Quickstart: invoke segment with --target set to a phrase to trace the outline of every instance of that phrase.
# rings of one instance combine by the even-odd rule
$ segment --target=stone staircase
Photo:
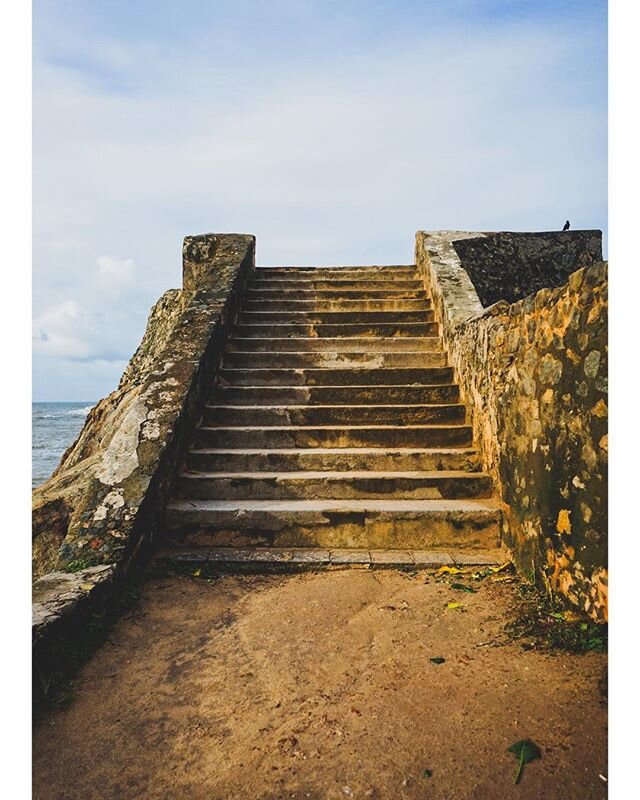
[[[478,452],[473,447],[471,426],[447,361],[430,301],[414,266],[327,268],[258,268],[250,283],[185,468],[167,510],[164,553],[179,559],[224,562],[351,563],[424,565],[454,563],[494,563],[499,557],[499,513],[489,476],[482,471]]]

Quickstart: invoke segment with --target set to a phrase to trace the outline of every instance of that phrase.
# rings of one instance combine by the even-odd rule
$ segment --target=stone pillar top
[[[217,275],[221,268],[232,263],[236,264],[250,254],[253,259],[255,255],[255,236],[248,234],[222,233],[207,233],[203,234],[185,236],[183,243],[183,289],[192,292],[209,289],[215,286],[217,282]]]

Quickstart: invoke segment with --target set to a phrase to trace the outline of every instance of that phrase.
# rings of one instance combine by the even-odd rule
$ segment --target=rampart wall
[[[471,243],[483,235],[460,232],[417,233],[416,262],[431,291],[448,352],[466,402],[473,408],[474,437],[504,502],[503,539],[521,572],[588,612],[595,619],[603,621],[607,615],[607,264],[599,262],[573,272],[563,286],[542,289],[512,304],[503,300],[485,309],[459,253],[479,252]],[[496,257],[494,268],[506,285],[509,277],[508,262]],[[589,260],[600,253],[591,242]],[[549,283],[559,273],[551,263]],[[485,249],[485,259],[491,259],[491,251]]]

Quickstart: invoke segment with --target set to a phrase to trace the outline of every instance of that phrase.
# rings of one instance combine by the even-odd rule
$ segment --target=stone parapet
[[[566,283],[570,274],[578,269],[602,261],[602,235],[600,230],[572,230],[540,232],[471,232],[457,231],[417,232],[416,247],[424,251],[430,250],[438,263],[442,279],[453,280],[461,268],[465,275],[460,277],[462,290],[473,286],[473,293],[482,307],[487,307],[501,300],[515,302],[544,288],[558,287]],[[464,304],[458,307],[458,315],[464,315],[466,308]]]
[[[599,262],[573,272],[563,286],[543,289],[513,304],[502,300],[485,309],[453,245],[483,235],[447,232],[417,233],[416,262],[433,297],[435,310],[463,397],[473,411],[473,437],[483,456],[486,468],[496,482],[504,504],[504,540],[521,572],[585,610],[593,619],[604,621],[607,611],[607,264]]]
[[[486,307],[500,300],[515,302],[542,289],[562,286],[576,270],[602,261],[602,235],[600,230],[570,230],[539,232],[506,232],[486,233],[481,236],[453,240],[452,246],[474,285],[482,303]]]

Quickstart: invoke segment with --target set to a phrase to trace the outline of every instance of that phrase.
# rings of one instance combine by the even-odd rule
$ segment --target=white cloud
[[[78,334],[86,324],[87,314],[76,302],[69,300],[48,308],[33,321],[33,349],[35,354],[56,358],[79,359],[87,358],[90,351],[88,344]]]
[[[97,263],[99,274],[112,281],[119,283],[130,283],[134,275],[135,265],[133,259],[119,259],[109,256],[104,255],[97,258]]]

